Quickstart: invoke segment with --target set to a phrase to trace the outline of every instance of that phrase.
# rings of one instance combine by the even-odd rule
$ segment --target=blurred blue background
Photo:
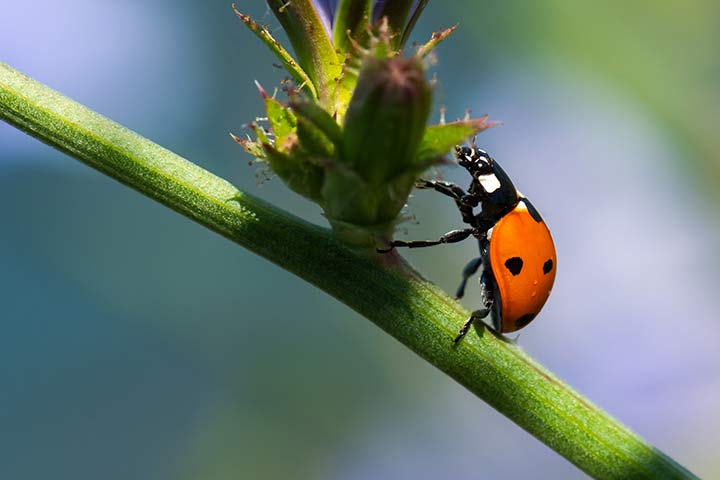
[[[284,271],[6,125],[0,123],[0,321],[0,478],[61,478],[314,478],[583,478],[580,471],[352,311]],[[466,108],[505,122],[478,137],[540,210],[555,235],[560,266],[555,289],[540,318],[520,334],[520,346],[602,407],[702,477],[720,477],[720,370],[720,271],[718,203],[720,143],[715,124],[720,112],[717,1],[685,2],[479,2],[469,1],[431,2],[412,37],[421,42],[437,29],[461,21],[458,32],[438,48],[436,104],[447,106],[449,120],[463,115]],[[271,88],[283,77],[266,48],[235,18],[228,2],[42,0],[4,4],[0,24],[0,60],[207,168],[244,189],[322,225],[319,209],[289,192],[277,178],[259,185],[247,155],[227,136],[263,111],[252,80]],[[459,224],[452,204],[429,192],[417,192],[407,208],[419,223],[407,223],[399,238],[433,238]],[[449,292],[455,289],[461,269],[477,248],[471,243],[406,253],[419,270]],[[280,35],[279,25],[261,1],[237,5]],[[466,183],[461,170],[446,169],[445,179]],[[478,301],[471,293],[465,303],[471,309]]]

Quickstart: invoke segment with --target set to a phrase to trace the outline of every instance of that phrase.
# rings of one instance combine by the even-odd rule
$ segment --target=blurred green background
[[[346,307],[275,266],[9,127],[0,123],[0,395],[0,478],[206,478],[414,478],[583,478],[581,472]],[[505,122],[478,137],[540,210],[555,235],[560,269],[554,292],[542,315],[520,335],[519,345],[568,382],[703,478],[720,477],[720,372],[720,273],[718,201],[720,137],[715,130],[720,107],[720,4],[708,0],[643,2],[536,1],[430,3],[412,38],[422,42],[433,31],[460,21],[458,32],[438,48],[436,104],[447,106],[449,120],[463,115],[466,108]],[[232,181],[237,186],[322,225],[319,209],[286,190],[277,178],[259,185],[248,157],[227,135],[263,112],[253,79],[270,88],[284,76],[262,44],[240,23],[226,2],[42,0],[3,4],[0,20],[0,60]],[[418,220],[404,225],[399,238],[432,238],[460,224],[451,203],[426,191],[411,198],[407,212]],[[423,273],[451,293],[476,246],[470,243],[407,253]],[[279,25],[260,0],[237,4],[280,36]],[[466,183],[462,171],[443,169],[446,179]],[[465,302],[470,309],[477,304],[475,284]]]

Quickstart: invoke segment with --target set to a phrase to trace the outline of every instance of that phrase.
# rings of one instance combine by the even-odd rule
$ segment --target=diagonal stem
[[[469,314],[444,293],[421,278],[398,256],[378,257],[361,254],[343,245],[327,230],[311,225],[235,188],[230,184],[188,161],[0,63],[0,118],[46,143],[101,171],[277,264],[320,288],[360,313],[589,474],[596,478],[670,479],[695,478],[690,472],[656,449],[558,379],[517,348],[481,328],[471,334],[455,349],[451,340]]]

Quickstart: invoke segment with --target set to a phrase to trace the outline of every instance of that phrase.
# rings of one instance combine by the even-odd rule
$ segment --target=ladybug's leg
[[[487,256],[487,250],[489,246],[489,241],[487,237],[487,232],[481,232],[483,233],[476,232],[475,236],[478,238],[480,253],[480,257],[473,259],[464,267],[462,275],[462,280],[456,292],[455,299],[461,299],[464,295],[465,288],[468,279],[477,272],[484,259],[485,263],[488,263]],[[484,272],[481,278],[481,287],[484,278],[489,276]]]
[[[429,241],[425,240],[421,241],[408,241],[394,240],[389,244],[389,248],[385,249],[377,249],[377,253],[386,253],[392,250],[396,247],[402,247],[415,248],[426,247],[449,243],[456,243],[466,239],[472,234],[476,233],[476,229],[472,228],[467,228],[469,229],[455,230],[451,231],[441,236],[439,240],[435,241]]]
[[[468,332],[473,324],[476,320],[480,320],[486,317],[490,312],[490,308],[484,308],[479,310],[474,311],[469,318],[461,328],[457,336],[455,338],[453,343],[457,345]]]
[[[473,225],[475,217],[473,213],[473,208],[477,206],[479,202],[477,198],[469,194],[459,186],[450,182],[420,179],[415,183],[415,187],[419,189],[433,189],[441,193],[454,199],[457,207],[461,214],[464,222]]]
[[[464,268],[462,275],[462,280],[456,292],[455,298],[460,299],[464,296],[467,280],[476,273],[482,263],[482,257],[477,257],[469,262]]]
[[[486,271],[484,271],[481,277],[480,285],[484,308],[474,311],[466,322],[461,328],[458,334],[454,340],[454,344],[458,344],[469,331],[473,323],[477,320],[481,320],[486,317],[491,313],[494,301],[493,295],[494,287],[494,280],[490,274]]]
[[[457,185],[450,182],[421,179],[418,179],[415,183],[415,187],[419,189],[433,189],[445,195],[457,200],[467,195],[464,189]]]
[[[488,310],[491,315],[492,325],[495,332],[500,333],[502,324],[500,314],[501,314],[500,305],[495,299],[494,294],[496,287],[494,276],[489,271],[484,271],[481,277],[480,285],[481,295],[485,311]]]

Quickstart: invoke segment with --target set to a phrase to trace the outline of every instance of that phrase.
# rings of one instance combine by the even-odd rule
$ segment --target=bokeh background
[[[0,477],[22,479],[416,478],[584,478],[580,471],[352,311],[297,278],[4,124],[0,128]],[[719,4],[712,0],[640,2],[591,1],[494,2],[469,0],[430,4],[415,32],[416,41],[460,20],[458,32],[438,48],[436,105],[446,105],[449,119],[462,116],[466,107],[505,122],[478,137],[541,211],[555,235],[560,267],[553,295],[539,319],[520,334],[521,347],[597,403],[699,475],[720,478],[720,369],[720,225],[716,211],[720,181],[720,136],[716,130],[720,107]],[[270,88],[284,76],[262,44],[234,17],[229,2],[41,0],[4,3],[0,17],[0,59],[263,198],[322,225],[319,209],[289,192],[277,179],[259,184],[247,156],[227,135],[263,112],[253,79]],[[407,209],[418,221],[405,223],[401,238],[431,238],[459,225],[452,203],[429,192],[418,192]],[[454,291],[462,267],[476,248],[470,243],[407,253],[417,267],[445,290]],[[280,35],[279,25],[260,0],[237,5]],[[462,171],[449,168],[441,172],[447,179],[465,183]],[[477,304],[471,293],[465,301],[469,309]]]

